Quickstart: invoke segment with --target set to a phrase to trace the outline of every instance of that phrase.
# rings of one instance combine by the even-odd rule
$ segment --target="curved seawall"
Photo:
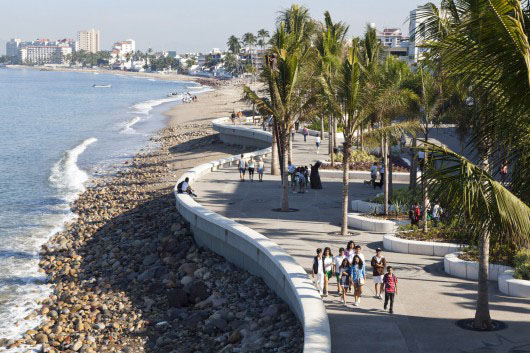
[[[198,203],[189,195],[177,193],[175,185],[176,206],[179,212],[190,224],[195,240],[200,246],[204,246],[217,253],[236,265],[263,279],[290,307],[302,324],[304,332],[304,352],[331,352],[331,338],[328,317],[321,297],[304,269],[282,248],[266,237],[250,228],[209,210]],[[245,154],[245,159],[254,156],[266,156],[271,153],[272,136],[270,132],[250,129],[244,127],[227,125],[229,118],[221,118],[213,121],[213,128],[221,134],[221,139],[224,143],[258,147],[263,149]],[[188,177],[191,183],[198,180],[203,176],[217,169],[235,164],[241,156],[237,155],[200,165],[186,172],[177,182],[178,183]]]

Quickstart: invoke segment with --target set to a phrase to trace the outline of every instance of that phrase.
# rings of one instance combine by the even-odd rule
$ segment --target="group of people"
[[[427,219],[433,221],[435,227],[437,227],[441,220],[444,214],[444,210],[440,205],[439,201],[436,200],[432,208],[427,209]],[[409,217],[412,225],[417,225],[422,217],[422,213],[423,214],[418,202],[416,201],[411,207],[409,211]]]
[[[304,193],[308,190],[310,181],[310,175],[308,166],[297,167],[289,161],[288,163],[288,173],[290,181],[290,185],[292,188],[292,192],[295,193],[298,188],[298,193]]]
[[[237,114],[234,110],[231,114],[230,118],[232,122],[233,125],[235,125],[236,117],[239,122],[240,123],[241,123],[243,115],[242,111],[238,111]]]
[[[375,161],[370,169],[371,180],[370,182],[374,189],[375,189],[377,185],[378,187],[382,188],[384,183],[385,171],[384,164],[382,163],[380,167],[378,167],[378,163],[376,162]],[[380,181],[378,182],[377,183],[378,172],[380,176]]]
[[[248,170],[248,176],[250,181],[253,182],[255,173],[257,170],[258,177],[258,181],[261,182],[263,181],[264,168],[265,168],[264,162],[261,157],[256,160],[251,156],[249,160],[245,159],[243,154],[241,154],[241,158],[238,163],[239,172],[240,176],[240,181],[244,182],[245,180],[246,171]]]
[[[351,293],[353,287],[354,306],[360,306],[363,291],[363,287],[366,283],[366,262],[360,245],[356,245],[353,241],[349,241],[345,249],[341,247],[338,255],[333,256],[329,247],[325,247],[324,250],[318,248],[313,261],[312,272],[312,277],[316,279],[317,288],[322,296],[327,297],[329,290],[329,282],[334,276],[337,284],[337,293],[341,298],[342,304],[347,305],[347,293]],[[382,300],[384,291],[384,310],[389,306],[389,312],[393,314],[394,298],[398,291],[398,280],[396,275],[394,274],[392,266],[388,266],[385,258],[382,254],[382,249],[376,248],[376,255],[372,257],[370,264],[372,268],[373,280],[375,291],[375,298]]]

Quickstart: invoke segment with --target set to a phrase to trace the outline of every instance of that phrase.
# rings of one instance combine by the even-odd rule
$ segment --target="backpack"
[[[182,188],[182,184],[183,186],[184,181],[181,181],[177,186],[177,192],[179,193],[183,193]]]

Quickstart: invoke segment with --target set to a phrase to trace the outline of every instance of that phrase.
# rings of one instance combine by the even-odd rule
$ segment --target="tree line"
[[[341,147],[329,138],[330,155],[333,163],[334,148],[343,147],[342,234],[347,235],[349,168],[352,151],[357,144],[362,150],[369,141],[379,143],[386,174],[384,181],[384,211],[388,213],[388,202],[391,191],[391,144],[405,133],[412,137],[414,155],[423,152],[422,174],[418,181],[421,185],[424,210],[428,207],[428,199],[439,199],[461,227],[468,229],[479,245],[479,289],[474,325],[478,329],[492,329],[488,297],[488,269],[490,244],[528,247],[530,235],[530,47],[528,40],[530,32],[530,12],[528,1],[442,0],[439,6],[429,3],[419,8],[415,15],[421,24],[412,34],[412,38],[424,51],[414,69],[391,55],[385,55],[374,28],[367,26],[364,36],[347,39],[348,25],[333,21],[329,12],[325,12],[323,23],[312,19],[307,8],[295,4],[281,12],[277,19],[259,76],[265,87],[265,96],[245,86],[244,92],[246,99],[256,105],[261,114],[273,118],[272,173],[280,172],[283,183],[281,210],[289,211],[287,162],[292,158],[290,133],[296,122],[319,121],[322,135],[327,122],[329,132],[343,131],[344,141]],[[471,161],[455,152],[430,142],[429,134],[432,127],[442,122],[452,122],[469,138],[468,147],[476,152]],[[232,35],[227,44],[232,53],[240,53],[241,41]],[[505,182],[499,182],[499,168],[507,163],[510,167],[510,178]],[[416,158],[412,158],[410,188],[416,188]],[[245,45],[255,45],[255,38],[243,36]],[[424,212],[424,231],[427,231],[427,212]]]

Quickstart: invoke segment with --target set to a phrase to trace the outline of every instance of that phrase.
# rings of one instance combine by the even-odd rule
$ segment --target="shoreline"
[[[40,326],[28,331],[19,340],[0,340],[0,345],[9,349],[27,348],[40,344],[45,352],[69,350],[90,352],[109,351],[140,352],[146,351],[165,352],[176,344],[205,351],[218,349],[221,342],[225,347],[262,346],[266,334],[260,327],[278,326],[294,335],[289,341],[302,337],[300,325],[289,310],[260,279],[236,269],[221,258],[195,246],[186,224],[174,207],[173,184],[180,174],[194,166],[219,157],[244,151],[239,147],[225,146],[218,141],[209,121],[217,114],[225,115],[238,104],[238,88],[228,87],[200,95],[197,103],[172,105],[164,114],[167,126],[149,140],[160,145],[156,150],[136,154],[114,177],[94,178],[92,186],[88,186],[71,207],[77,218],[51,237],[42,248],[39,265],[48,277],[54,293],[38,302],[39,308],[33,315],[40,315],[43,320]],[[276,330],[274,347],[290,343]],[[259,291],[258,299],[236,290]],[[268,311],[275,315],[264,315]]]

